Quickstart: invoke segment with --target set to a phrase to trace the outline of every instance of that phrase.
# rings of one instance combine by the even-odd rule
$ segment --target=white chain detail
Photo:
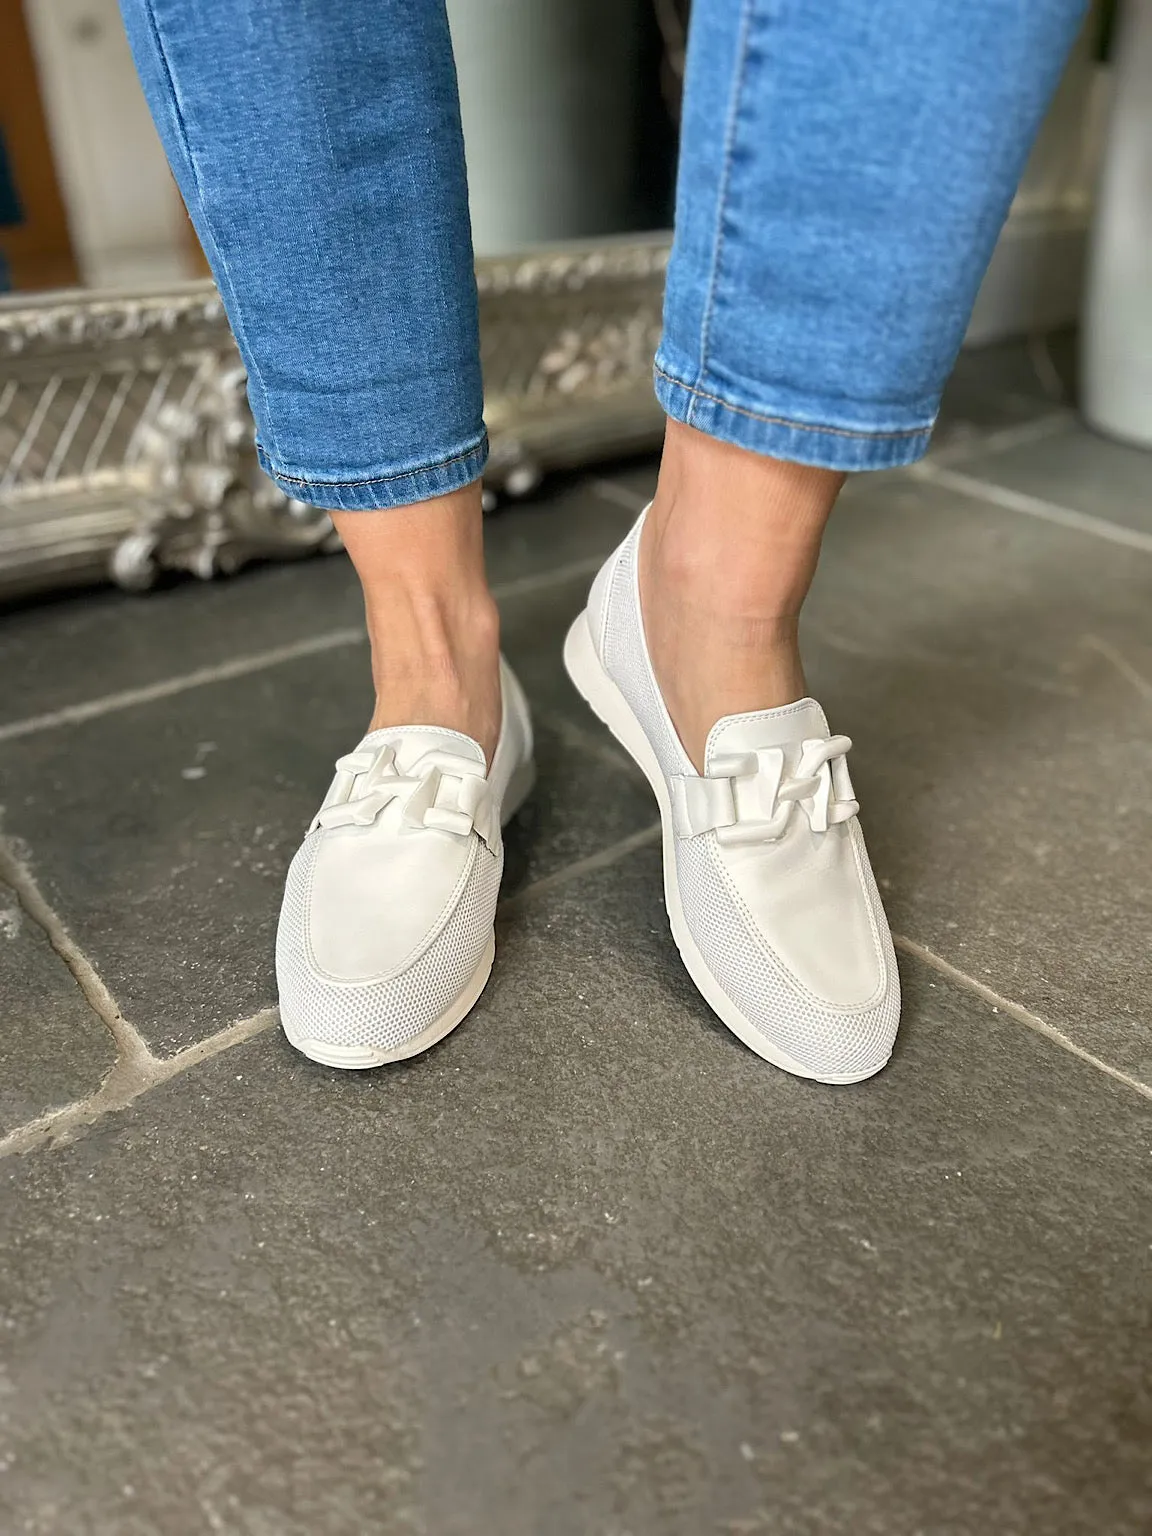
[[[776,747],[719,756],[712,761],[706,775],[678,775],[671,778],[675,836],[687,839],[714,830],[721,845],[729,846],[777,840],[785,834],[794,806],[800,805],[813,832],[821,833],[859,813],[845,758],[852,745],[848,736],[837,736],[804,740],[795,777],[784,777],[784,751]]]
[[[421,755],[408,774],[401,775],[396,765],[394,747],[386,745],[378,749],[361,750],[342,757],[336,763],[336,778],[310,829],[370,826],[387,806],[398,800],[403,804],[403,822],[407,827],[436,829],[465,837],[475,831],[491,850],[498,846],[499,824],[483,766],[451,753],[434,751]]]

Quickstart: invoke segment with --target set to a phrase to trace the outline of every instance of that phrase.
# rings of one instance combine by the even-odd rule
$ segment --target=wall
[[[138,286],[183,279],[195,270],[190,229],[136,77],[116,0],[24,0],[26,21],[37,60],[57,171],[66,201],[73,246],[82,282],[97,287]]]
[[[75,286],[77,274],[66,210],[57,177],[36,67],[20,5],[0,3],[0,127],[4,142],[5,169],[18,203],[20,223],[0,226],[0,249],[7,261],[7,274],[0,261],[0,288],[9,278],[13,287],[27,289]],[[11,206],[0,209],[0,216],[11,216]]]
[[[620,232],[633,226],[640,89],[641,21],[641,0],[447,0],[459,82],[469,176],[474,243],[480,254],[511,252],[533,243]]]

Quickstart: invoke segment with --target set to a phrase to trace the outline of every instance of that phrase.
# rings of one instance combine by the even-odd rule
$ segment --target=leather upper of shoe
[[[821,707],[810,698],[783,708],[727,717],[715,724],[706,743],[705,776],[692,774],[673,777],[674,822],[679,839],[713,834],[715,859],[757,933],[771,935],[772,949],[792,977],[815,998],[836,1008],[862,1008],[875,1002],[887,981],[876,921],[863,874],[857,809],[845,757],[851,743],[847,737],[831,735]]]
[[[603,664],[637,717],[663,770],[672,804],[677,880],[686,925],[719,984],[748,1019],[803,1065],[822,1073],[863,1071],[889,1054],[898,1019],[899,987],[891,940],[865,849],[847,763],[850,739],[832,734],[815,699],[719,719],[707,739],[703,775],[696,773],[669,718],[647,655],[635,569],[640,522],[594,582],[587,609],[592,636]]]
[[[456,732],[401,726],[369,733],[354,752],[338,760],[334,782],[308,833],[317,843],[311,866],[306,936],[309,957],[316,972],[340,980],[382,979],[410,965],[451,915],[457,894],[477,858],[500,858],[499,815],[479,744]]]
[[[298,1032],[337,1043],[391,1045],[418,1034],[448,1008],[480,963],[490,939],[503,861],[502,806],[511,778],[531,761],[532,737],[526,702],[514,675],[502,664],[503,714],[500,737],[490,769],[477,742],[455,730],[402,725],[369,732],[353,752],[338,760],[332,784],[289,871],[276,945],[282,1011]]]

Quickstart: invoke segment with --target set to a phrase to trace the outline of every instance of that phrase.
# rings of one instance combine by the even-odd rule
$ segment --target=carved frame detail
[[[293,558],[340,547],[327,514],[286,497],[257,467],[243,371],[218,294],[209,281],[144,293],[62,293],[0,301],[0,597],[108,579],[134,590],[149,588],[164,571],[184,571],[204,579],[231,573],[253,558]],[[487,417],[492,446],[485,497],[527,495],[547,472],[655,445],[664,421],[651,389],[651,364],[658,337],[668,238],[656,235],[479,260],[477,265]]]

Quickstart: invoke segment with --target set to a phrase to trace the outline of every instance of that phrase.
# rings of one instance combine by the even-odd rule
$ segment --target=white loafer
[[[500,739],[489,768],[479,743],[458,732],[426,726],[397,726],[371,731],[353,752],[339,760],[331,788],[290,868],[277,936],[276,960],[282,1026],[291,1044],[315,1061],[340,1068],[369,1068],[415,1056],[441,1039],[465,1017],[485,987],[494,958],[494,918],[503,864],[502,827],[522,804],[534,781],[530,716],[522,688],[502,659],[503,712]]]
[[[643,770],[656,794],[662,820],[665,899],[674,938],[696,987],[725,1024],[758,1055],[794,1074],[828,1083],[857,1082],[879,1071],[890,1057],[899,1019],[899,984],[891,938],[865,848],[845,759],[850,739],[831,735],[823,712],[814,700],[719,719],[709,733],[703,775],[696,773],[671,723],[651,667],[643,629],[637,579],[637,549],[642,518],[593,583],[587,608],[572,625],[565,646],[565,664],[578,690]]]

